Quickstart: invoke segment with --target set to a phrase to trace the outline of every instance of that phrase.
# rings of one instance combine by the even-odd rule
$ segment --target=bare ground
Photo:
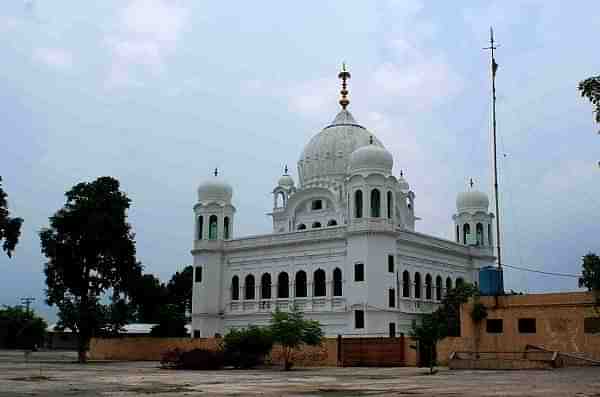
[[[110,362],[81,365],[73,363],[76,354],[51,352],[33,353],[25,363],[23,352],[0,351],[0,396],[153,396],[280,396],[295,397],[396,396],[555,396],[600,397],[600,367],[568,368],[552,370],[504,371],[452,371],[442,368],[436,375],[428,376],[425,369],[411,368],[309,368],[283,372],[277,369],[257,370],[187,371],[161,370],[156,362],[132,362],[124,363]]]

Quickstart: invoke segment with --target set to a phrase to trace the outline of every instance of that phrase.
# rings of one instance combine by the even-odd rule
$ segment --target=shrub
[[[160,363],[162,368],[178,368],[181,364],[181,356],[183,352],[180,349],[176,348],[174,349],[170,349],[162,353]]]
[[[213,351],[200,348],[185,352],[177,348],[164,351],[161,357],[161,367],[166,368],[182,369],[201,370],[215,370],[223,368],[224,364],[224,356],[222,351]]]
[[[224,356],[222,350],[214,351],[199,348],[183,353],[181,356],[181,368],[185,369],[200,370],[215,370],[223,368],[224,364]]]
[[[226,364],[239,368],[251,368],[264,363],[265,356],[271,351],[273,344],[273,339],[269,328],[262,328],[255,326],[250,326],[249,328],[239,330],[233,329],[223,338],[224,355]]]

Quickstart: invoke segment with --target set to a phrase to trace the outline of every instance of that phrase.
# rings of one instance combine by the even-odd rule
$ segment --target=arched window
[[[224,239],[229,239],[230,237],[230,224],[229,217],[224,217]]]
[[[218,238],[217,234],[218,230],[218,219],[216,215],[211,215],[209,219],[209,238],[210,240],[214,240]]]
[[[487,225],[488,233],[488,244],[489,246],[493,246],[493,244],[492,229],[491,224],[489,224]]]
[[[271,299],[271,292],[272,288],[271,283],[271,277],[269,273],[264,273],[261,278],[261,299]]]
[[[342,284],[342,273],[341,269],[337,268],[333,270],[333,296],[341,296],[343,295]]]
[[[483,224],[479,223],[477,223],[476,226],[476,237],[477,245],[483,246],[484,245],[483,234]]]
[[[250,274],[246,276],[245,281],[245,293],[244,298],[247,300],[251,300],[255,299],[255,281],[254,276]]]
[[[325,271],[321,269],[319,269],[314,272],[313,277],[313,283],[314,292],[313,296],[319,297],[322,296],[326,296],[326,278]]]
[[[298,297],[306,297],[307,295],[307,277],[305,272],[303,271],[299,271],[296,273],[295,282],[295,296]]]
[[[470,235],[470,225],[467,223],[466,222],[463,226],[463,244],[467,244],[468,240],[468,236]]]
[[[456,279],[456,287],[459,287],[463,285],[464,283],[464,282],[463,278],[460,278],[460,277]]]
[[[437,276],[436,279],[436,300],[440,301],[442,298],[442,288],[443,288],[442,284],[443,284],[441,276]]]
[[[427,300],[431,300],[433,297],[432,278],[430,274],[427,274],[425,278],[425,286],[426,298]]]
[[[354,202],[355,210],[355,218],[362,218],[363,214],[363,197],[362,190],[357,190],[355,193],[355,198]]]
[[[278,192],[276,195],[276,208],[281,208],[286,206],[285,194],[282,192]]]
[[[312,224],[312,228],[319,228],[321,227],[321,223],[319,222],[315,222]]]
[[[203,216],[199,216],[198,219],[198,235],[197,239],[200,240],[204,239],[203,238]]]
[[[459,225],[456,225],[456,242],[459,243],[460,243],[460,229]]]
[[[280,298],[289,298],[289,278],[287,272],[283,272],[278,275],[278,283],[277,288],[278,292],[277,297]]]
[[[231,288],[231,297],[232,301],[236,301],[239,300],[239,278],[237,275],[232,277]]]
[[[415,287],[414,296],[416,298],[421,298],[422,286],[421,276],[419,272],[416,272],[414,276],[414,283]]]
[[[393,200],[393,193],[390,191],[388,191],[387,194],[387,218],[390,219],[392,218]]]
[[[402,296],[405,297],[410,297],[410,276],[409,272],[405,270],[403,273],[402,278]]]
[[[327,226],[335,226],[337,225],[337,221],[334,219],[330,220],[329,220],[327,224]]]
[[[300,223],[297,227],[297,230],[304,230],[306,229],[306,225],[301,223],[301,225]]]
[[[380,217],[381,207],[381,195],[379,190],[374,188],[371,192],[371,217]]]
[[[445,295],[449,294],[448,293],[452,288],[452,281],[450,277],[447,277],[446,282],[446,288]]]

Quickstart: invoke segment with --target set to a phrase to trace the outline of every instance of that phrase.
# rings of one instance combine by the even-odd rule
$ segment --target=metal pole
[[[497,151],[496,116],[496,96],[495,81],[497,65],[495,61],[494,51],[497,47],[494,46],[494,40],[493,29],[490,27],[490,47],[484,48],[491,50],[491,60],[492,82],[492,120],[493,142],[493,156],[494,178],[494,192],[495,200],[496,222],[497,255],[498,263],[498,268],[502,269],[501,250],[500,221],[499,199],[498,182]]]

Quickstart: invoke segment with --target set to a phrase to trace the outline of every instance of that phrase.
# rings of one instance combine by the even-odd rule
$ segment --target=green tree
[[[270,329],[274,342],[281,345],[284,362],[284,370],[290,370],[293,364],[293,352],[303,344],[314,346],[320,345],[323,337],[323,332],[318,321],[304,319],[301,312],[295,308],[288,313],[277,310],[272,314]]]
[[[13,307],[7,306],[0,310],[0,345],[7,348],[30,349],[43,344],[47,326],[46,322],[41,318],[37,316],[32,312],[27,310],[20,306]]]
[[[421,319],[420,323],[414,324],[409,334],[418,342],[418,347],[422,356],[427,358],[427,363],[430,370],[430,374],[434,373],[435,366],[437,365],[436,354],[436,346],[438,342],[445,338],[448,334],[448,330],[443,317],[443,313],[439,311],[434,311],[436,312],[424,314]]]
[[[184,315],[191,313],[192,305],[192,301],[193,279],[194,271],[192,266],[187,266],[180,272],[176,272],[166,286],[167,290],[169,303],[175,305],[178,311]]]
[[[436,351],[436,346],[438,342],[449,336],[461,336],[460,321],[460,307],[472,297],[478,296],[478,288],[469,283],[463,283],[448,291],[442,300],[441,306],[434,312],[423,316],[420,323],[414,324],[409,334],[417,340],[421,355],[426,359],[424,363],[430,367],[430,373],[434,373],[434,369],[437,364]],[[478,313],[475,316],[483,315],[480,311],[484,310],[477,306]]]
[[[110,288],[127,293],[128,286],[125,280],[133,280],[141,271],[141,266],[135,259],[135,246],[134,235],[127,221],[127,211],[131,204],[125,193],[119,190],[119,182],[111,177],[101,177],[92,182],[79,183],[66,193],[66,204],[51,217],[49,227],[44,229],[40,233],[42,251],[48,260],[45,266],[47,303],[58,307],[58,328],[69,328],[78,338],[79,362],[86,362],[86,352],[91,338],[106,331],[108,309],[99,302]]]
[[[130,301],[135,310],[135,316],[137,321],[144,323],[159,323],[161,312],[161,308],[168,303],[168,291],[164,284],[156,277],[152,274],[143,274],[134,281],[131,286]]]
[[[24,219],[16,217],[11,218],[8,208],[7,196],[2,187],[2,179],[0,176],[0,241],[4,240],[2,247],[8,256],[11,257],[20,237],[20,230]]]
[[[586,98],[594,105],[595,121],[600,124],[600,75],[585,79],[579,83],[578,88],[581,94],[581,96]]]
[[[223,349],[225,360],[228,365],[232,365],[236,368],[251,368],[263,363],[266,355],[271,351],[273,344],[273,339],[270,328],[254,326],[250,326],[246,329],[232,329],[227,333],[223,339]]]
[[[159,307],[158,324],[152,327],[150,335],[156,337],[183,337],[187,336],[186,321],[185,316],[181,313],[180,313],[175,305],[166,304]]]
[[[600,257],[594,253],[591,252],[583,256],[582,263],[582,276],[579,280],[579,286],[588,288],[594,295],[596,303],[600,303]]]

